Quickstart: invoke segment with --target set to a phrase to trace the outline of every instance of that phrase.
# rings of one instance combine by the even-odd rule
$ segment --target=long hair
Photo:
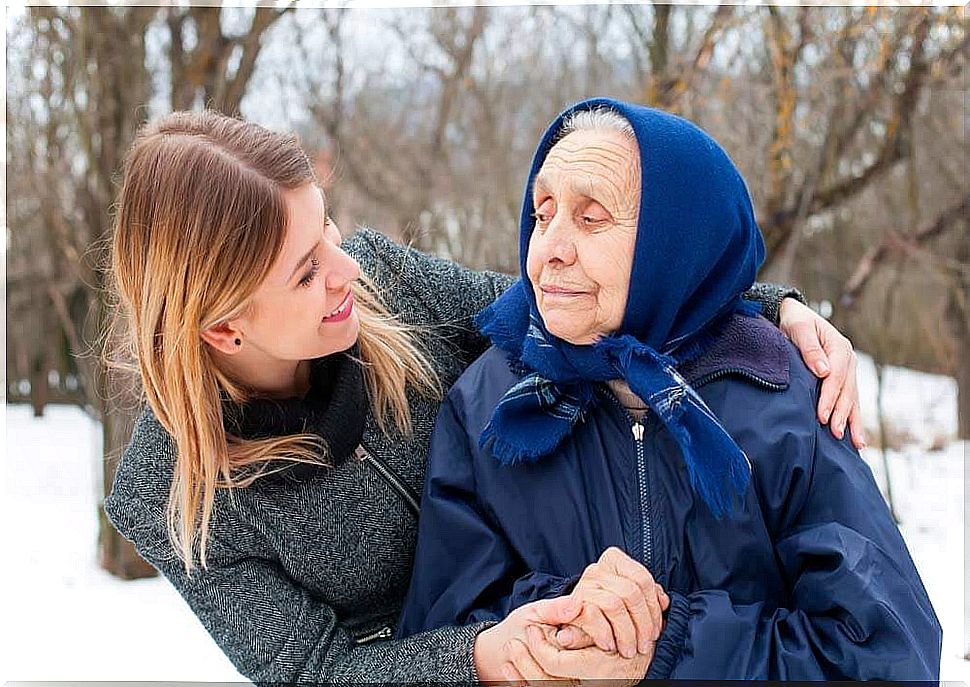
[[[125,161],[123,184],[117,204],[108,281],[117,305],[107,333],[106,363],[139,373],[143,397],[178,446],[167,509],[167,533],[189,572],[194,566],[196,549],[203,567],[206,562],[206,544],[217,488],[245,487],[267,472],[272,460],[327,463],[326,444],[317,435],[301,434],[253,440],[232,436],[224,431],[221,392],[244,404],[253,392],[221,371],[200,335],[204,329],[242,314],[280,252],[285,234],[284,192],[316,181],[312,167],[295,136],[277,134],[257,125],[209,111],[172,113],[141,128]],[[371,281],[364,278],[352,285],[359,319],[359,351],[373,414],[384,433],[390,432],[389,416],[399,433],[411,433],[411,418],[406,391],[409,386],[428,396],[440,395],[440,382],[426,354],[417,346],[416,331],[390,315]]]

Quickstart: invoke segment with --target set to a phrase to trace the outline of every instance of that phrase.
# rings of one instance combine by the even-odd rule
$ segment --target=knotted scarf
[[[480,315],[477,322],[482,332],[507,355],[522,379],[501,398],[478,442],[504,464],[535,461],[552,454],[574,428],[585,409],[594,401],[596,384],[620,378],[650,407],[674,438],[682,453],[692,486],[716,516],[731,512],[735,495],[744,493],[750,477],[749,461],[693,388],[677,373],[676,364],[693,351],[716,324],[732,312],[754,316],[759,308],[740,297],[753,283],[764,256],[764,247],[744,181],[726,153],[710,136],[686,120],[659,110],[597,97],[577,104],[556,117],[541,139],[527,181],[520,223],[520,280]],[[558,140],[565,119],[575,111],[608,108],[622,115],[633,126],[639,151],[642,188],[627,305],[620,329],[590,345],[575,345],[553,336],[544,326],[526,270],[528,249],[535,222],[532,188],[543,161]]]

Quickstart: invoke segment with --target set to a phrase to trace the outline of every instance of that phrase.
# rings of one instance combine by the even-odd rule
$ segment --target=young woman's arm
[[[475,639],[486,623],[437,629],[404,640],[380,641],[359,646],[350,632],[341,625],[333,608],[292,581],[276,561],[244,555],[212,539],[207,569],[196,568],[187,576],[182,563],[151,524],[156,517],[143,511],[137,501],[124,501],[106,500],[108,514],[122,533],[133,540],[140,554],[169,579],[238,671],[253,682],[296,683],[415,681],[469,682],[474,680],[473,648]]]
[[[189,575],[169,540],[166,525],[165,503],[169,488],[162,475],[174,462],[174,444],[157,421],[149,421],[147,413],[136,423],[132,439],[121,460],[111,493],[105,500],[103,508],[120,533],[134,543],[140,555],[168,578],[240,673],[254,682],[297,682],[470,681],[474,679],[473,649],[476,636],[485,624],[445,628],[400,641],[386,641],[360,645],[329,604],[294,581],[261,543],[264,538],[241,518],[233,518],[210,530],[206,568],[195,567]]]

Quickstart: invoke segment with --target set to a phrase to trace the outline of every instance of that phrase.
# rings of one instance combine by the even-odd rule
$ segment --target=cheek
[[[529,251],[526,257],[526,274],[530,281],[534,285],[538,283],[542,270],[543,262],[539,256],[538,246],[535,232],[530,240]]]

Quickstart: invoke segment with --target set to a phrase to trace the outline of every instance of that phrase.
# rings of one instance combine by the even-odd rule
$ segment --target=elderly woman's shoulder
[[[492,411],[507,391],[519,381],[520,377],[513,369],[506,352],[496,347],[492,346],[466,368],[447,394],[447,401],[468,420],[474,422],[473,417],[483,424],[490,416]]]
[[[735,315],[721,325],[713,339],[701,353],[680,367],[680,372],[695,388],[702,389],[702,395],[712,395],[714,388],[726,385],[735,388],[734,396],[738,402],[722,410],[730,415],[736,410],[751,411],[764,404],[772,406],[775,412],[784,411],[792,415],[803,416],[809,420],[814,420],[814,405],[820,382],[806,366],[796,347],[773,325],[762,317],[750,317]]]

